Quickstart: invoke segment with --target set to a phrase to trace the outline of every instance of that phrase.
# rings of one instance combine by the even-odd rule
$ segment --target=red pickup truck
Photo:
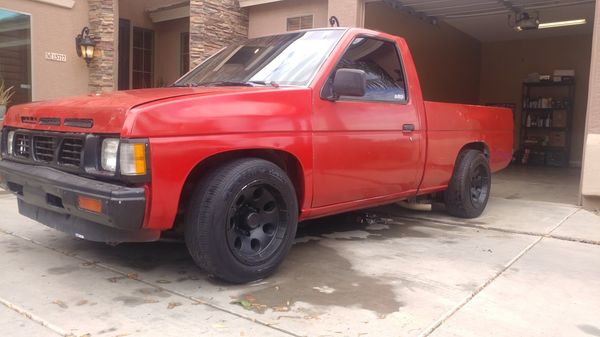
[[[7,115],[1,137],[0,185],[18,195],[19,212],[46,225],[87,240],[110,242],[152,241],[169,231],[182,232],[194,261],[212,275],[231,282],[245,282],[262,278],[275,271],[292,245],[298,221],[429,195],[443,196],[448,212],[458,217],[475,218],[483,212],[490,193],[491,173],[507,166],[512,156],[513,123],[510,109],[423,101],[417,74],[408,46],[402,38],[364,29],[331,28],[302,31],[253,39],[221,50],[167,88],[124,91],[13,106]]]

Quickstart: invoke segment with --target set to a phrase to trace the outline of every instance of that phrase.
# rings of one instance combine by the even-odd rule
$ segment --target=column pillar
[[[581,185],[582,203],[584,207],[593,210],[600,211],[600,0],[596,0],[594,29],[593,34],[591,66],[590,71],[588,100],[586,118],[586,133],[584,147]]]
[[[89,82],[88,86],[90,92],[98,92],[111,91],[117,89],[118,73],[118,50],[117,46],[118,40],[118,21],[119,17],[118,10],[118,0],[88,0],[89,12],[90,34],[96,38],[97,43],[94,58],[89,66]]]
[[[190,64],[192,68],[211,55],[220,49],[233,43],[239,42],[248,38],[248,10],[240,7],[238,0],[190,0]]]

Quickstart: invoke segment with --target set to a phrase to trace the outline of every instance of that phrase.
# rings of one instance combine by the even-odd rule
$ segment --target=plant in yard
[[[5,83],[3,79],[0,79],[0,121],[3,120],[4,116],[6,112],[7,106],[10,101],[10,100],[14,94],[14,89],[12,86],[7,88],[5,87]]]

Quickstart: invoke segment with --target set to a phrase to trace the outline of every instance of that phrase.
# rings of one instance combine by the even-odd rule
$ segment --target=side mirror
[[[336,97],[343,96],[349,96],[360,97],[365,95],[366,91],[366,74],[363,70],[353,69],[346,69],[342,68],[342,69],[337,70],[335,76],[333,84],[333,90]]]

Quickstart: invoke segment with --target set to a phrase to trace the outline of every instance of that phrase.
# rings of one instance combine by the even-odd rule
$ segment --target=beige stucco
[[[184,0],[119,0],[119,17],[130,20],[133,27],[134,26],[150,29],[154,28],[154,24],[151,20],[147,10],[153,10],[158,8],[180,3]]]
[[[155,79],[157,86],[163,86],[171,84],[180,77],[180,70],[181,62],[180,58],[181,40],[181,32],[189,32],[189,18],[181,19],[162,22],[155,25],[156,51],[155,74]]]
[[[39,100],[84,94],[88,93],[88,71],[85,61],[77,56],[75,46],[75,36],[79,34],[84,26],[88,26],[88,9],[87,0],[76,0],[72,8],[54,5],[44,2],[29,0],[0,0],[0,8],[16,11],[31,15],[31,47],[32,69],[32,100]],[[45,52],[53,52],[66,55],[66,62],[49,61],[45,59]]]
[[[600,210],[600,113],[600,0],[596,0],[596,4],[593,43],[592,48],[591,67],[589,81],[589,90],[588,105],[586,123],[586,137],[584,151],[582,177],[581,187],[582,195],[582,202],[584,207],[598,211]]]
[[[328,16],[335,16],[338,20],[341,26],[354,27],[364,27],[365,4],[365,0],[333,0],[328,2]]]
[[[250,38],[277,33],[285,32],[287,28],[287,18],[304,15],[314,15],[313,22],[315,28],[328,27],[328,0],[308,0],[298,1],[292,0],[290,1],[283,1],[264,4],[250,7],[249,12],[250,19],[249,24],[249,32],[248,34]]]

